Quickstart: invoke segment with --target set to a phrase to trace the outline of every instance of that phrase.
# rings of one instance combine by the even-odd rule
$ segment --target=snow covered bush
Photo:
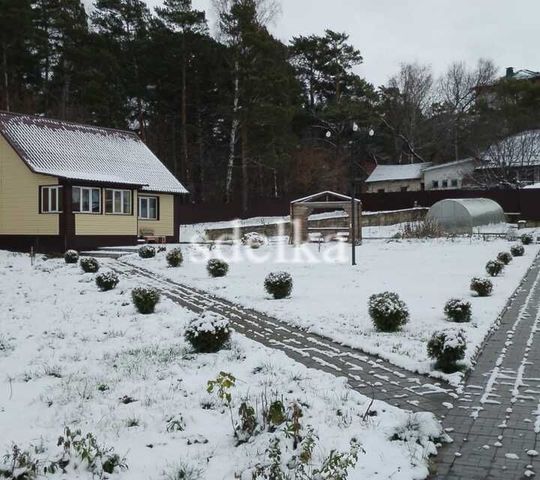
[[[67,264],[75,264],[77,263],[79,259],[79,255],[77,251],[72,249],[66,251],[64,255],[64,259]]]
[[[83,271],[87,273],[96,273],[99,269],[99,263],[95,258],[91,257],[80,258],[80,265]]]
[[[138,312],[142,314],[150,314],[154,312],[156,306],[160,299],[160,293],[156,289],[148,288],[136,288],[132,290],[132,300]]]
[[[182,264],[183,260],[183,257],[182,252],[180,248],[175,248],[171,250],[166,254],[166,259],[169,266],[172,267],[178,267]]]
[[[402,326],[406,324],[409,318],[409,312],[405,303],[399,298],[398,294],[391,292],[383,292],[383,293],[371,295],[368,302],[369,314],[377,330],[383,332],[395,332],[401,329]]]
[[[97,275],[95,280],[98,288],[102,291],[108,291],[113,289],[117,286],[119,282],[119,278],[117,274],[111,271],[105,272]]]
[[[471,280],[470,290],[476,293],[480,297],[486,297],[491,295],[493,290],[493,284],[491,280],[484,278],[480,278],[476,277]]]
[[[533,236],[531,234],[525,233],[527,234],[523,234],[520,238],[523,245],[528,245],[532,244],[533,240]]]
[[[505,264],[502,262],[498,260],[490,260],[486,265],[486,270],[489,275],[493,277],[497,276],[504,270]]]
[[[229,320],[223,316],[214,312],[206,311],[190,322],[186,330],[185,335],[186,340],[190,343],[195,351],[201,353],[213,353],[222,349],[225,344],[229,341],[231,329]]]
[[[427,348],[429,357],[436,360],[436,368],[441,370],[446,373],[452,373],[458,370],[457,362],[465,357],[466,343],[466,339],[463,330],[448,329],[435,332],[427,344]]]
[[[520,257],[524,255],[525,251],[523,245],[517,244],[515,245],[513,245],[510,250],[511,254],[515,257]]]
[[[282,299],[287,297],[291,294],[293,286],[293,282],[292,278],[290,274],[286,272],[273,272],[268,274],[264,282],[264,286],[267,292],[272,295],[274,299]]]
[[[207,264],[207,270],[211,277],[225,277],[228,272],[229,267],[228,263],[220,259],[215,258],[209,260]]]
[[[250,232],[243,235],[241,239],[242,244],[250,247],[254,249],[257,249],[265,245],[266,241],[264,236],[256,232]]]
[[[139,248],[138,253],[141,258],[146,259],[155,257],[156,253],[156,249],[152,246],[148,245],[144,245]]]
[[[513,257],[511,253],[509,252],[500,252],[497,256],[497,260],[498,260],[504,264],[507,265],[512,261]]]
[[[451,321],[459,323],[469,322],[471,320],[472,310],[471,303],[467,301],[459,299],[454,298],[449,300],[445,305],[444,312],[447,318]]]

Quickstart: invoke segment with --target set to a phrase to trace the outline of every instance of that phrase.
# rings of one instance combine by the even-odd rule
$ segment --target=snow
[[[187,193],[187,191],[174,176],[147,147],[136,134],[126,131],[115,130],[48,119],[42,117],[5,113],[0,113],[0,131],[35,172],[75,180],[95,181],[118,184],[140,185],[147,191],[170,193]]]
[[[191,245],[183,247],[185,261],[181,269],[168,269],[162,256],[146,261],[134,256],[125,256],[125,260],[149,269],[175,280],[201,288],[228,299],[274,316],[285,322],[305,328],[346,344],[380,356],[400,366],[417,372],[444,375],[433,371],[433,364],[427,356],[426,345],[433,333],[453,325],[446,320],[443,310],[446,302],[452,298],[466,299],[472,303],[472,322],[458,325],[464,330],[467,341],[465,364],[470,366],[476,352],[525,274],[539,250],[536,244],[526,247],[525,256],[516,258],[505,268],[503,274],[492,279],[494,286],[492,297],[473,297],[469,289],[472,277],[486,277],[485,264],[502,251],[508,251],[512,243],[502,239],[484,241],[480,238],[458,238],[424,241],[370,241],[357,248],[357,267],[350,266],[350,244],[309,244],[297,247],[274,243],[255,251],[243,246],[217,245],[212,247]],[[396,292],[408,307],[411,317],[400,333],[387,334],[376,332],[368,313],[368,300],[371,295],[386,291]],[[275,302],[263,291],[264,278],[272,271],[286,271],[292,275],[294,286],[291,298]],[[205,271],[206,260],[211,257],[222,257],[231,264],[227,278],[210,279]],[[460,373],[444,377],[457,383]]]
[[[231,347],[216,354],[193,354],[183,337],[186,328],[196,316],[165,298],[158,304],[155,315],[138,315],[130,301],[130,291],[139,285],[131,278],[122,275],[117,289],[107,292],[97,291],[94,274],[84,274],[77,265],[64,263],[63,259],[48,259],[38,256],[33,268],[27,255],[0,252],[0,304],[3,314],[0,335],[0,366],[2,387],[0,396],[0,459],[14,442],[23,449],[38,448],[31,453],[41,459],[55,459],[63,452],[57,441],[65,426],[93,433],[100,443],[111,447],[124,459],[129,469],[114,474],[112,478],[139,480],[177,478],[180,466],[185,465],[206,480],[252,477],[248,470],[267,460],[266,450],[272,438],[281,438],[283,464],[289,462],[293,453],[291,440],[286,438],[280,426],[275,434],[264,429],[241,445],[235,446],[229,410],[216,394],[207,392],[207,383],[225,370],[236,378],[236,385],[230,389],[235,419],[241,402],[247,399],[259,409],[263,399],[283,399],[286,408],[297,402],[304,416],[300,419],[304,435],[311,424],[317,439],[313,460],[316,464],[333,449],[348,451],[351,439],[357,438],[361,446],[357,465],[350,470],[350,478],[407,480],[425,478],[428,473],[428,455],[435,453],[435,443],[428,438],[442,436],[441,427],[431,414],[412,414],[378,401],[371,406],[372,415],[363,418],[372,400],[351,390],[345,380],[298,364],[279,351],[268,349],[233,332]],[[72,470],[76,462],[71,461],[65,478],[93,479],[81,460],[77,473]],[[391,441],[395,434],[402,440]],[[163,253],[158,260],[165,262]]]
[[[378,165],[365,182],[368,183],[379,182],[386,181],[406,180],[413,179],[421,179],[424,170],[432,165],[430,161],[424,163],[389,165]]]

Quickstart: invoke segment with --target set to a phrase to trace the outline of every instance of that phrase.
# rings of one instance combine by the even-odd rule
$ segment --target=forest
[[[329,30],[282,41],[270,33],[271,22],[279,22],[279,3],[274,0],[214,0],[217,25],[210,25],[205,12],[194,9],[191,0],[165,0],[162,6],[152,10],[141,0],[96,0],[92,8],[85,8],[81,0],[0,0],[0,109],[135,131],[189,189],[193,201],[241,201],[245,209],[251,198],[265,198],[330,189],[346,192],[351,178],[364,179],[370,165],[427,161],[441,163],[477,155],[492,142],[511,134],[540,127],[540,84],[501,78],[500,67],[488,59],[479,59],[474,67],[459,61],[449,61],[447,71],[437,77],[428,64],[402,63],[385,85],[374,86],[358,75],[358,66],[363,63],[362,46],[351,44],[348,33]]]

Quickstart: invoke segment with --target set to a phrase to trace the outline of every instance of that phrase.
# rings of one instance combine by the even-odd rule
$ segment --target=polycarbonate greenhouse
[[[498,203],[490,199],[484,198],[468,198],[464,199],[446,199],[438,202],[432,206],[427,215],[426,220],[437,223],[444,231],[450,233],[469,234],[473,233],[475,227],[492,224],[497,224],[504,223],[506,220],[503,209]]]

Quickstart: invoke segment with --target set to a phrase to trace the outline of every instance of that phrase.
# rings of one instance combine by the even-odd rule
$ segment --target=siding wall
[[[367,193],[378,193],[379,189],[384,189],[384,192],[400,192],[402,187],[408,187],[408,191],[422,191],[422,186],[423,180],[401,180],[399,181],[387,181],[375,182],[366,184],[367,186]]]
[[[58,185],[58,178],[33,173],[4,138],[0,134],[0,234],[9,235],[59,235],[59,214],[39,214],[39,185]]]
[[[149,220],[143,220],[139,219],[138,230],[145,229],[153,231],[155,235],[170,236],[174,235],[174,195],[158,194],[148,194],[148,196],[155,196],[159,197],[159,220],[155,221]],[[145,194],[141,193],[141,197]]]

